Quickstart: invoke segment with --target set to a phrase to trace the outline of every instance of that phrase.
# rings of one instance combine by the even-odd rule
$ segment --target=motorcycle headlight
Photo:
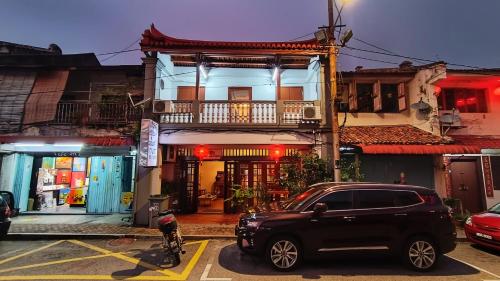
[[[471,226],[472,226],[472,217],[468,217],[466,220],[465,224]]]

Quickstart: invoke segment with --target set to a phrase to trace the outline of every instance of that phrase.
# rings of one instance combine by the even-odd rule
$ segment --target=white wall
[[[438,111],[438,105],[436,96],[434,95],[435,89],[434,83],[445,75],[445,69],[439,66],[431,69],[424,69],[419,71],[412,80],[408,82],[408,109],[399,113],[348,113],[346,126],[363,126],[386,125],[411,125],[434,134],[440,135],[439,124],[437,117]],[[419,102],[421,98],[425,102],[429,104],[433,109],[431,113],[427,115],[420,115],[416,109],[411,108],[412,104]]]
[[[276,100],[276,82],[272,80],[273,70],[269,69],[235,68],[214,68],[208,69],[208,78],[206,79],[200,74],[200,86],[205,86],[205,100],[228,100],[228,87],[252,87],[252,100]],[[194,86],[196,78],[195,67],[174,67],[168,55],[159,54],[159,70],[156,77],[162,77],[165,86],[163,90],[160,87],[160,79],[157,79],[156,98],[165,100],[176,99],[177,91],[177,86]],[[311,63],[308,69],[287,69],[281,71],[281,86],[302,86],[304,89],[304,99],[310,101],[319,100],[320,96],[321,86],[319,82],[320,76],[319,63]]]

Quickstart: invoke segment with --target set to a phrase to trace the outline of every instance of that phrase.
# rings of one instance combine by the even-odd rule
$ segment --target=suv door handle
[[[343,219],[348,221],[352,221],[353,220],[357,218],[354,216],[344,216]]]
[[[405,213],[396,213],[395,216],[406,216],[409,214]]]

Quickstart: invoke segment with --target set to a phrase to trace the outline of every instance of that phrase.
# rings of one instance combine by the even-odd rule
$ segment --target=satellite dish
[[[424,111],[428,110],[431,106],[428,103],[424,102],[422,98],[420,98],[420,101],[409,106],[412,108],[420,111]]]

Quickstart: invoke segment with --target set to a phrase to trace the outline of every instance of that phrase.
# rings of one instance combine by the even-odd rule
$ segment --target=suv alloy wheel
[[[266,255],[267,259],[274,268],[281,271],[288,271],[292,270],[297,267],[300,263],[302,259],[302,251],[299,243],[294,239],[290,237],[277,237],[271,240],[266,250]]]
[[[432,269],[436,264],[439,255],[437,250],[433,243],[430,239],[425,237],[420,236],[409,239],[404,249],[403,257],[406,263],[413,269],[419,271],[427,271]]]

